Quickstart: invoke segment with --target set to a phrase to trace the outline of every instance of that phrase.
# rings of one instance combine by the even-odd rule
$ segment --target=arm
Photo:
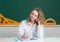
[[[44,36],[44,34],[43,25],[38,25],[38,34],[37,34],[39,38],[43,38]]]
[[[24,29],[23,22],[21,22],[19,26],[18,32],[19,30],[18,35],[21,36],[24,34]]]
[[[19,33],[18,33],[21,38],[26,39],[27,37],[27,35],[25,33],[25,24],[23,23],[26,23],[22,21],[20,25],[19,26]]]

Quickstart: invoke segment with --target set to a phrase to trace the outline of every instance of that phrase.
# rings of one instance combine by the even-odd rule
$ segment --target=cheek
[[[30,17],[30,18],[34,20],[38,18],[36,16],[31,14]]]
[[[33,18],[35,16],[31,14],[30,17]]]
[[[33,15],[30,15],[30,19],[32,16]]]

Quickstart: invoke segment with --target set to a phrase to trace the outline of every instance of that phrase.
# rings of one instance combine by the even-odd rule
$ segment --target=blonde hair
[[[35,8],[33,9],[32,10],[32,11],[35,10],[38,12],[38,19],[37,17],[38,21],[40,21],[40,24],[44,24],[44,22],[45,18],[43,13],[41,9],[42,8]],[[30,18],[30,14],[27,20],[29,23],[31,21]]]

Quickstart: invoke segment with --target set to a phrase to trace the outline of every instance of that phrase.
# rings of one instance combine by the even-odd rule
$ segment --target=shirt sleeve
[[[19,26],[18,33],[19,31],[18,35],[20,35],[20,36],[24,34],[24,22],[21,22]]]
[[[37,34],[39,38],[43,38],[44,36],[44,32],[43,25],[38,25],[38,34]]]

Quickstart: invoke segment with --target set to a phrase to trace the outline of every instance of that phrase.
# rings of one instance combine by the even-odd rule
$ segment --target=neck
[[[34,24],[34,21],[31,21],[32,24]]]

